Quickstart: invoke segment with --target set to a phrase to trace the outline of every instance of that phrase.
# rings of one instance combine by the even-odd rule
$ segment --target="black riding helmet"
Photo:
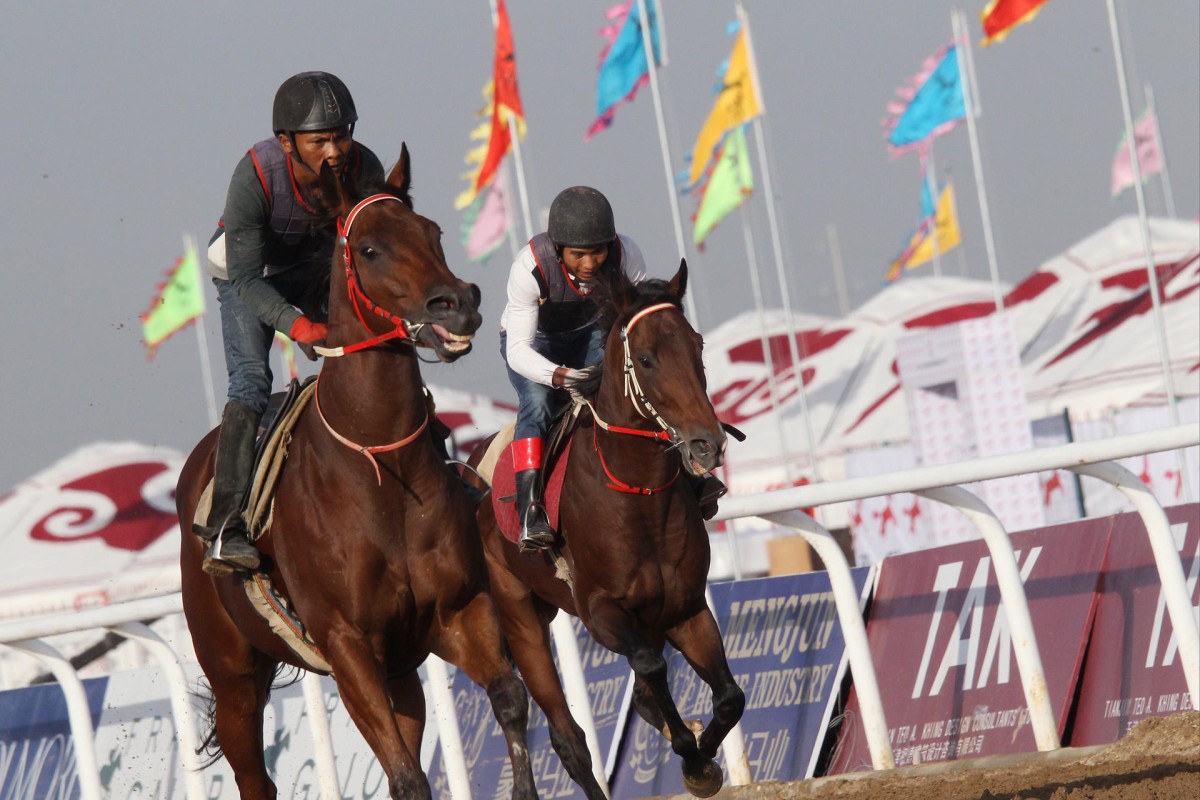
[[[297,74],[285,80],[276,93],[273,106],[272,125],[275,134],[329,130],[346,126],[352,127],[358,118],[353,99],[345,84],[338,78],[330,73],[319,71],[311,71]]]
[[[557,195],[550,208],[547,235],[558,246],[590,247],[611,242],[617,237],[612,208],[603,194],[593,188],[585,186],[574,186],[564,190]]]

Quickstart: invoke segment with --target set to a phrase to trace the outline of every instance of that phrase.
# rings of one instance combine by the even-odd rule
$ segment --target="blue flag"
[[[643,41],[639,8],[636,0],[631,0],[623,5],[614,6],[608,13],[612,24],[602,30],[601,34],[609,38],[609,42],[602,54],[597,80],[597,118],[589,128],[585,137],[585,142],[599,131],[611,125],[616,106],[633,99],[639,87],[649,79],[648,66]],[[661,50],[656,11],[652,0],[645,0],[650,27],[650,36],[656,64],[661,63]]]
[[[896,92],[899,99],[887,107],[891,115],[885,122],[887,141],[893,156],[921,146],[934,137],[950,130],[965,118],[966,113],[956,47],[952,42],[926,60],[921,71]]]

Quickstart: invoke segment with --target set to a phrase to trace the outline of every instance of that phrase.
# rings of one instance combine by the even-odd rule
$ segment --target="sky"
[[[183,330],[147,361],[139,320],[188,237],[206,242],[221,212],[231,170],[250,145],[269,136],[273,93],[288,75],[315,68],[336,73],[349,85],[360,113],[356,136],[391,166],[405,141],[412,155],[415,208],[441,225],[450,268],[482,288],[484,322],[473,353],[453,365],[427,365],[426,382],[514,401],[498,350],[498,326],[511,254],[506,248],[486,264],[469,263],[459,242],[461,214],[454,210],[483,85],[490,75],[494,41],[487,0],[436,2],[242,2],[170,3],[131,0],[108,4],[19,3],[5,12],[0,52],[8,115],[2,139],[9,162],[0,195],[0,242],[6,263],[0,274],[0,399],[0,493],[91,441],[130,440],[188,451],[210,426],[197,331]],[[881,124],[894,91],[952,36],[948,0],[816,3],[793,0],[746,0],[766,112],[763,127],[792,310],[797,314],[840,315],[831,242],[837,241],[851,309],[878,293],[886,266],[906,240],[919,210],[919,167],[913,155],[889,159]],[[979,125],[982,165],[1001,282],[1018,282],[1053,255],[1137,207],[1132,190],[1112,200],[1109,169],[1124,124],[1106,6],[1097,0],[1053,0],[1004,42],[982,50],[977,19],[985,0],[959,0],[970,21],[982,111]],[[594,117],[596,67],[608,0],[509,0],[519,82],[528,128],[521,153],[537,230],[555,193],[569,185],[591,184],[610,197],[619,230],[639,242],[651,276],[670,277],[680,260],[650,88],[616,112],[615,125],[584,144],[582,136]],[[1194,220],[1200,208],[1200,5],[1193,0],[1117,0],[1135,116],[1152,84],[1177,215]],[[717,68],[733,46],[725,27],[736,17],[732,2],[663,0],[669,63],[658,72],[672,171],[678,173],[711,106]],[[680,198],[698,327],[702,333],[754,307],[741,219],[732,215],[713,233],[704,253],[690,246],[693,198]],[[987,280],[989,271],[967,130],[962,126],[935,142],[937,172],[954,180],[964,245],[943,257],[942,273]],[[769,308],[782,305],[761,189],[748,203],[746,215]],[[206,282],[205,346],[212,362],[217,408],[224,403],[225,377],[215,290]],[[1150,214],[1166,214],[1162,183],[1156,178],[1145,189]]]

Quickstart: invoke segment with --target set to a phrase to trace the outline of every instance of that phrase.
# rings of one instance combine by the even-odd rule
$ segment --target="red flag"
[[[516,122],[519,136],[523,133],[524,121],[522,107],[518,89],[514,50],[510,25],[503,0],[497,0],[497,18],[493,84],[492,126],[487,150],[474,183],[474,189],[477,193],[491,181],[501,160],[511,150],[511,138],[508,121],[510,112]]]
[[[994,42],[1003,41],[1012,29],[1018,25],[1032,20],[1047,0],[991,0],[981,13],[982,26],[985,37],[982,43],[986,47]]]

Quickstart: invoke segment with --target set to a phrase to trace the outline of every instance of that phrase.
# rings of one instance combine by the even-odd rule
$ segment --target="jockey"
[[[210,543],[202,568],[212,574],[224,574],[237,569],[258,569],[259,553],[249,541],[241,506],[252,476],[256,432],[273,385],[269,357],[275,330],[290,336],[312,361],[317,357],[312,347],[325,342],[330,272],[335,236],[334,221],[322,211],[316,196],[320,170],[326,163],[344,179],[383,184],[385,172],[377,156],[352,138],[357,115],[352,97],[342,80],[327,72],[304,72],[288,78],[278,89],[273,104],[273,137],[255,144],[238,163],[231,177],[223,215],[209,246],[209,268],[218,292],[229,386],[217,446],[211,509],[205,526],[195,525],[193,531]]]
[[[635,282],[645,275],[645,262],[635,241],[616,232],[612,209],[605,196],[592,187],[576,186],[561,191],[550,206],[548,230],[535,236],[519,253],[510,270],[507,288],[507,304],[500,320],[501,353],[506,362],[509,379],[518,396],[519,407],[512,446],[517,492],[517,506],[521,521],[520,549],[527,552],[552,546],[555,537],[543,507],[540,477],[543,438],[562,396],[555,387],[585,395],[592,394],[598,386],[604,334],[596,325],[600,309],[590,294],[601,271],[622,270]]]

